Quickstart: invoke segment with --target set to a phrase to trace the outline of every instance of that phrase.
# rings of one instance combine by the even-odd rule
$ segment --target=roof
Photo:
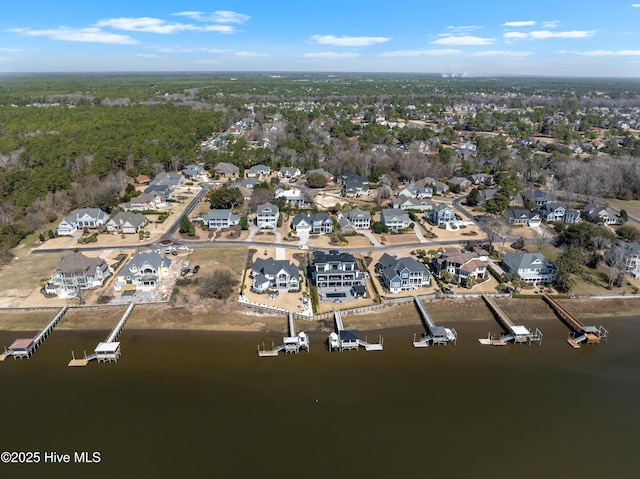
[[[358,341],[359,337],[359,335],[358,330],[343,330],[339,332],[339,337],[341,341],[354,342]]]
[[[128,212],[120,211],[110,220],[110,224],[112,222],[119,226],[121,226],[126,223],[128,223],[132,226],[140,226],[146,223],[146,218],[143,214],[139,213]]]
[[[225,219],[230,221],[234,215],[230,209],[212,209],[202,218],[206,222],[213,220],[221,220]]]
[[[33,338],[28,338],[30,339],[17,339],[10,345],[8,349],[11,350],[15,350],[28,349],[28,348],[33,342]]]
[[[314,263],[329,263],[333,262],[348,263],[355,263],[355,259],[353,255],[349,253],[344,252],[340,252],[336,250],[332,250],[328,252],[320,251],[313,251]]]
[[[272,258],[257,258],[254,262],[252,269],[266,276],[274,276],[284,269],[290,277],[299,277],[299,268],[287,260],[275,260]]]
[[[76,252],[69,255],[62,257],[59,265],[56,271],[65,274],[87,272],[91,271],[92,274],[100,265],[104,264],[104,260],[100,258],[89,258],[80,252]]]
[[[382,223],[387,223],[392,221],[411,222],[409,215],[397,209],[385,209],[380,211],[381,219]]]
[[[138,253],[133,256],[125,268],[128,269],[134,266],[139,270],[146,263],[150,264],[154,268],[157,270],[163,266],[167,267],[171,264],[171,260],[169,258],[160,256],[157,252],[150,252],[146,253]],[[124,274],[126,273],[121,272],[120,275]]]
[[[77,210],[72,216],[73,218],[77,218],[85,215],[94,218],[106,218],[108,217],[107,213],[102,210],[98,208],[83,208]]]
[[[226,173],[239,173],[239,168],[236,166],[230,163],[224,162],[220,162],[215,165],[214,170],[219,172]]]
[[[413,258],[407,257],[398,258],[392,256],[385,252],[376,265],[382,275],[386,278],[390,280],[395,276],[400,274],[403,270],[407,269],[411,272],[416,273],[422,272],[423,274],[428,276],[428,271],[424,265]]]
[[[522,269],[528,269],[537,262],[547,266],[554,266],[541,254],[536,252],[532,253],[523,252],[517,255],[509,252],[507,252],[502,260],[502,264],[506,266],[511,271],[517,272]]]
[[[118,350],[120,346],[120,342],[100,342],[96,347],[94,350],[95,353],[114,353]]]
[[[266,204],[259,205],[257,209],[258,214],[269,213],[273,213],[278,214],[279,210],[277,206],[271,203],[264,203]]]
[[[363,210],[356,208],[347,213],[346,216],[351,220],[359,218],[362,219],[371,218],[371,215],[369,211]]]

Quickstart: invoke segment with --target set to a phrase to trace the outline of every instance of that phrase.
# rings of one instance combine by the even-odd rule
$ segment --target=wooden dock
[[[9,347],[0,357],[0,361],[4,361],[8,357],[12,355],[14,359],[18,358],[22,359],[26,358],[30,358],[52,332],[68,310],[68,306],[64,306],[56,315],[34,338],[18,339],[13,342]]]
[[[505,345],[509,342],[520,343],[525,343],[529,345],[533,342],[538,342],[539,346],[542,341],[543,335],[538,328],[533,332],[524,326],[514,324],[510,318],[494,300],[485,294],[481,294],[483,299],[494,315],[494,316],[505,332],[505,333],[499,340],[493,340],[489,343],[483,343],[481,344],[501,345]]]
[[[419,340],[417,342],[414,334],[413,346],[417,348],[427,347],[431,345],[445,345],[452,341],[455,345],[457,341],[457,334],[456,330],[437,326],[430,316],[427,310],[418,296],[414,296],[414,302],[423,322],[426,332],[426,334]]]
[[[567,342],[573,349],[581,349],[581,343],[592,344],[598,344],[607,340],[609,333],[603,326],[586,326],[569,312],[555,300],[546,294],[542,294],[543,300],[553,309],[556,314],[567,326],[570,330]]]

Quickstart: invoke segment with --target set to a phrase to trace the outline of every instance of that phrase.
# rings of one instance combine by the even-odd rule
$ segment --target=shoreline
[[[229,303],[210,309],[205,306],[167,308],[163,305],[136,305],[124,330],[189,331],[286,333],[287,323],[285,314],[270,314]],[[377,331],[410,326],[422,327],[422,322],[413,303],[402,303],[367,312],[342,314],[347,328]],[[560,301],[567,309],[581,319],[587,321],[591,318],[631,318],[640,316],[640,298],[616,299],[577,298]],[[425,305],[436,324],[443,323],[494,320],[494,317],[481,298],[457,299],[444,298],[424,301]],[[116,325],[126,308],[124,304],[122,308],[89,309],[70,309],[56,328],[61,331],[109,331]],[[558,319],[552,309],[539,298],[500,298],[496,301],[514,322],[534,323],[539,320]],[[53,310],[41,311],[0,311],[0,332],[39,331],[54,316]],[[295,321],[297,329],[309,332],[329,332],[333,326],[330,319],[304,321],[299,319]]]

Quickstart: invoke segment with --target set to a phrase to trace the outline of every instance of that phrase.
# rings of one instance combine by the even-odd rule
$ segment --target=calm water
[[[328,353],[321,344],[326,335],[311,335],[311,353],[293,357],[257,358],[256,344],[280,338],[263,334],[124,331],[122,337],[123,357],[117,365],[90,364],[87,368],[67,368],[70,351],[92,350],[107,332],[83,333],[55,331],[31,360],[0,362],[2,427],[0,449],[14,451],[101,452],[100,464],[0,465],[0,477],[72,478],[77,477],[186,477],[185,471],[208,477],[281,477],[292,473],[306,478],[348,477],[469,477],[570,478],[637,477],[640,460],[637,437],[640,430],[640,320],[601,320],[611,333],[608,344],[573,351],[564,340],[568,330],[558,321],[540,321],[535,324],[546,334],[542,346],[481,347],[476,339],[500,330],[494,321],[453,324],[459,332],[459,345],[418,350],[411,347],[413,332],[420,332],[420,326],[385,331],[385,351]],[[0,345],[25,334],[0,332]]]

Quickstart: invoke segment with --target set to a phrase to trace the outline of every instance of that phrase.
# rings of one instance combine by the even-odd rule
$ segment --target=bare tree
[[[620,286],[624,274],[627,268],[627,259],[630,253],[629,246],[625,244],[624,245],[618,244],[609,249],[609,250],[604,257],[606,263],[610,269],[608,286],[610,290],[614,286]]]

